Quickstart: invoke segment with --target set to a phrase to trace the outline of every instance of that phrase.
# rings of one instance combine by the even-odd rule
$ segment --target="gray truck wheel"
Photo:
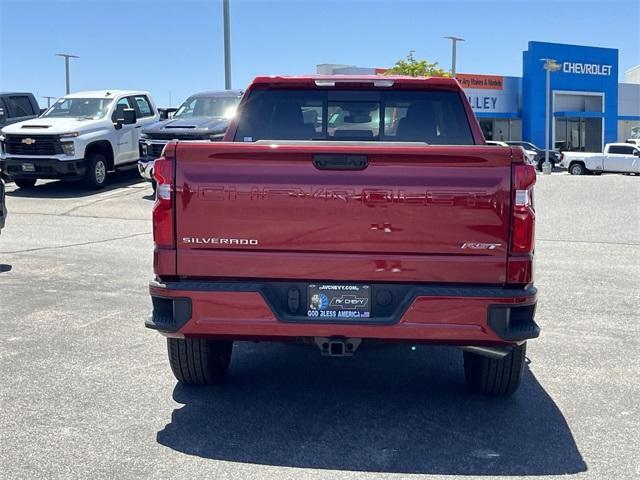
[[[229,366],[233,345],[233,341],[218,341],[202,339],[193,339],[189,338],[181,339],[167,338],[169,362],[174,375],[179,382],[186,385],[208,385],[218,383],[225,377]]]
[[[509,354],[500,359],[496,359],[483,356],[469,352],[464,351],[464,364],[465,376],[468,387],[475,392],[487,395],[504,397],[512,395],[518,388],[521,382],[524,370],[526,350],[526,343],[519,346],[515,346]]]
[[[106,185],[108,168],[107,167],[107,162],[105,156],[98,152],[89,154],[87,161],[86,170],[84,180],[86,186],[91,189],[101,189]]]
[[[579,163],[575,163],[571,165],[569,169],[569,173],[572,175],[585,175],[587,171],[583,164]]]
[[[29,189],[34,187],[36,183],[37,179],[22,178],[24,179],[15,179],[15,183],[17,187],[25,189]]]

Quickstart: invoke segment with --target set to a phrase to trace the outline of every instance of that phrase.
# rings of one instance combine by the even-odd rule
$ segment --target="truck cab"
[[[159,157],[165,145],[172,140],[191,141],[221,141],[231,120],[235,113],[243,93],[241,90],[229,90],[225,91],[210,91],[197,93],[186,99],[171,117],[152,124],[143,129],[139,139],[140,149],[140,159],[138,163],[138,168],[142,177],[152,182],[155,187],[152,177],[154,160]]]
[[[0,92],[0,129],[8,125],[37,117],[40,113],[40,108],[35,97],[32,93],[20,92]]]
[[[142,128],[157,121],[158,115],[156,107],[149,93],[142,91],[105,90],[75,93],[60,98],[38,118],[16,123],[3,128],[0,137],[0,160],[3,172],[14,180],[20,188],[32,188],[38,179],[84,180],[87,187],[97,189],[106,186],[108,172],[123,168],[135,168],[139,155],[138,139]]]

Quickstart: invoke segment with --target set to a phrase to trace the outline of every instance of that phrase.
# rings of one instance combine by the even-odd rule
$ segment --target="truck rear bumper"
[[[154,310],[145,325],[169,336],[217,337],[252,340],[284,340],[302,337],[341,337],[465,345],[508,344],[538,337],[540,330],[534,320],[537,292],[534,287],[523,289],[507,289],[498,287],[452,286],[424,284],[376,285],[380,288],[388,287],[396,298],[391,313],[367,319],[335,320],[313,319],[297,316],[287,311],[288,292],[300,284],[283,282],[191,281],[161,283],[153,281],[149,286]],[[307,302],[303,292],[301,303]]]

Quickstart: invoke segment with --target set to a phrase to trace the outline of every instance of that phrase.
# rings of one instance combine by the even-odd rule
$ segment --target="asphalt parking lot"
[[[211,388],[178,387],[168,367],[164,339],[142,325],[151,307],[146,286],[152,274],[151,187],[131,174],[116,175],[108,189],[95,193],[62,182],[42,182],[30,192],[7,187],[9,217],[0,237],[0,362],[2,377],[0,400],[0,478],[120,478],[321,479],[442,478],[452,475],[523,477],[569,475],[579,478],[638,479],[640,474],[637,450],[640,443],[640,178],[614,175],[575,177],[560,173],[538,178],[536,194],[538,220],[536,269],[539,300],[537,318],[543,329],[540,339],[530,342],[525,383],[511,399],[497,400],[467,394],[463,381],[461,352],[453,348],[404,346],[363,350],[351,359],[322,358],[313,348],[293,345],[241,343],[235,350],[227,383]]]

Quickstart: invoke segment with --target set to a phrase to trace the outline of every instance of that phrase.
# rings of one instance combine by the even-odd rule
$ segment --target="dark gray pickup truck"
[[[38,117],[42,113],[35,97],[32,93],[20,92],[0,92],[0,130],[4,127],[11,124]],[[0,204],[0,214],[4,214],[0,218],[0,228],[3,226],[5,214],[1,211],[5,204]],[[0,170],[0,178],[4,178],[7,176]],[[3,140],[1,131],[0,133],[0,142]]]
[[[35,97],[32,93],[14,92],[0,92],[0,129],[7,125],[34,118],[40,115],[40,109]]]
[[[139,140],[140,150],[139,171],[142,177],[153,182],[152,177],[154,159],[159,158],[165,145],[172,140],[199,140],[220,141],[234,115],[243,93],[239,90],[229,90],[227,91],[211,91],[198,93],[191,96],[178,108],[172,118],[159,121],[144,129]]]

